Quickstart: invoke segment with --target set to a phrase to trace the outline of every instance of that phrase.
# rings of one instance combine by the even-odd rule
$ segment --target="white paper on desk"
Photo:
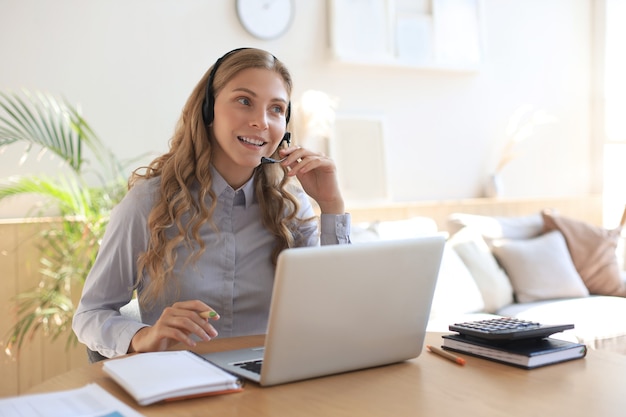
[[[0,417],[124,417],[144,417],[142,415],[112,395],[94,382],[81,388],[70,390],[39,394],[26,395],[0,399]]]

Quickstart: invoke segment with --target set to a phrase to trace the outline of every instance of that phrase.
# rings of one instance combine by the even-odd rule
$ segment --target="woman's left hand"
[[[304,148],[298,147],[290,147],[279,150],[280,157],[288,157],[281,164],[289,169],[288,175],[297,177],[306,193],[317,202],[320,207],[321,212],[325,214],[345,214],[344,202],[339,187],[337,177],[337,170],[334,161],[330,158],[320,153],[313,152]]]

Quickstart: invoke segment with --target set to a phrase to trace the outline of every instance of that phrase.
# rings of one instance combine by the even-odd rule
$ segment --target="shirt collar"
[[[211,166],[211,170],[213,181],[212,185],[212,189],[216,196],[220,196],[225,190],[230,189],[236,192],[240,190],[243,192],[245,200],[245,207],[249,208],[251,204],[255,201],[254,185],[254,181],[255,175],[252,176],[243,186],[236,190],[233,189],[213,166]]]

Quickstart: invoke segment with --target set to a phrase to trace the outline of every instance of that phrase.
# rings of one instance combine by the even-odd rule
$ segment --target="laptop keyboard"
[[[262,363],[263,363],[262,359],[257,360],[243,362],[235,363],[233,365],[254,373],[260,374],[261,372]]]

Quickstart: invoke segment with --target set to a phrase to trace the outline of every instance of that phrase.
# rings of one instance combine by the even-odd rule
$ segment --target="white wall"
[[[118,156],[130,158],[149,151],[164,152],[186,97],[206,69],[227,50],[242,46],[255,46],[269,50],[289,65],[295,80],[294,101],[306,89],[317,89],[339,98],[338,113],[379,114],[385,116],[391,197],[395,201],[451,199],[478,197],[504,143],[507,120],[521,104],[530,104],[557,117],[559,122],[541,128],[533,138],[520,144],[521,155],[503,170],[504,196],[525,197],[580,195],[592,191],[590,100],[591,62],[591,0],[483,0],[484,60],[478,73],[456,73],[399,68],[369,67],[340,64],[329,59],[325,0],[296,0],[296,18],[287,34],[276,41],[258,41],[246,33],[237,20],[233,0],[0,0],[0,90],[38,89],[61,95],[82,107],[84,116]],[[57,170],[57,165],[46,159],[17,166],[22,150],[18,146],[0,154],[0,179],[16,173]],[[19,216],[22,212],[15,201],[0,204],[0,217]]]

